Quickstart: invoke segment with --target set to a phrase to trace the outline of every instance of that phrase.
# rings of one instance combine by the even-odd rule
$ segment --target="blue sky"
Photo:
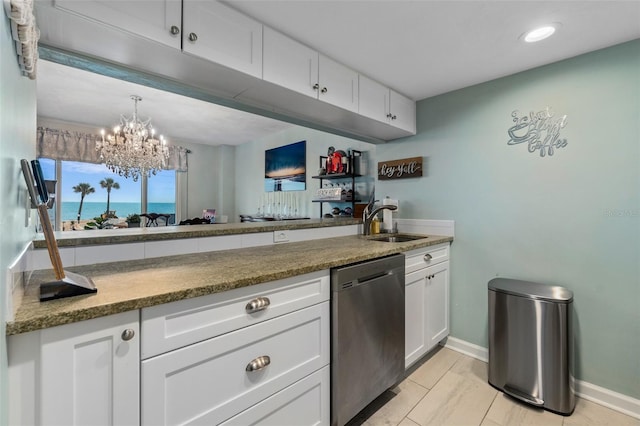
[[[82,182],[88,183],[95,189],[95,193],[85,196],[85,202],[106,202],[107,191],[100,186],[100,181],[109,177],[120,185],[120,189],[111,189],[111,202],[141,202],[141,180],[134,182],[132,178],[127,179],[112,172],[103,164],[97,164],[62,161],[62,201],[80,201],[80,194],[73,192],[73,187]],[[148,187],[148,201],[158,203],[175,203],[175,170],[166,170],[150,177]],[[55,161],[46,159],[40,159],[45,179],[55,179]]]

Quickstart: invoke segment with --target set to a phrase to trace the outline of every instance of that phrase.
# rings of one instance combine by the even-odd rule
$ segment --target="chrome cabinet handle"
[[[190,33],[188,37],[190,42],[196,42],[198,38],[196,34],[194,33]]]
[[[171,34],[173,35],[177,35],[181,32],[180,31],[179,27],[175,26],[171,26],[170,31]]]
[[[266,355],[265,356],[261,356],[257,358],[256,358],[247,364],[246,369],[245,369],[247,372],[258,371],[264,368],[270,364],[270,357]]]
[[[325,87],[324,86],[321,90],[321,93],[327,93],[328,89]]]
[[[398,117],[395,115],[391,115],[391,119],[394,120]]]
[[[388,118],[392,118],[392,114],[390,113],[389,113],[385,116]]]
[[[128,341],[132,339],[135,335],[135,331],[131,329],[126,329],[122,332],[121,337],[123,341]]]
[[[319,88],[319,84],[317,83],[312,86],[313,90],[318,90]]]
[[[270,299],[267,297],[258,297],[248,302],[245,307],[246,313],[254,313],[266,309],[270,304]]]
[[[424,261],[428,261],[432,260],[432,255],[429,253],[428,253],[424,255]]]

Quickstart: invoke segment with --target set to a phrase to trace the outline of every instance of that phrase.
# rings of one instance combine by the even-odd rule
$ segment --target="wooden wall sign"
[[[411,157],[413,158],[408,158],[397,160],[378,162],[378,179],[383,180],[402,179],[420,177],[423,175],[423,161],[422,157]]]

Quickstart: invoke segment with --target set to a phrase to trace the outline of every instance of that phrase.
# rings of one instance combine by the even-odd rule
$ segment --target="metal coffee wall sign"
[[[567,147],[568,142],[566,138],[560,138],[561,129],[567,125],[567,115],[555,117],[549,106],[544,109],[536,113],[532,111],[527,115],[523,115],[515,109],[512,113],[512,120],[515,124],[508,129],[509,140],[507,145],[512,145],[527,144],[529,153],[539,152],[540,158],[546,155],[553,156],[556,149]]]
[[[402,179],[420,177],[423,175],[423,167],[422,156],[389,161],[378,162],[378,179],[383,180]]]

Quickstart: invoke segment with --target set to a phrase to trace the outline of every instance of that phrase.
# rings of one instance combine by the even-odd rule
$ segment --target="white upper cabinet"
[[[182,0],[123,0],[119,1],[107,0],[96,0],[92,1],[80,0],[54,0],[55,8],[66,10],[156,41],[163,44],[179,49],[181,49]]]
[[[416,134],[415,102],[368,78],[311,48],[272,29],[233,8],[233,3],[213,0],[38,0],[33,3],[41,34],[40,45],[102,59],[138,71],[161,76],[216,96],[242,108],[246,106],[282,116],[311,123],[375,143]]]
[[[262,78],[262,24],[217,1],[181,0],[100,0],[96,1],[78,0],[53,0],[56,8],[66,10],[172,47],[255,77]]]
[[[358,106],[358,73],[306,46],[265,26],[264,31],[263,60],[263,79],[267,81],[297,92],[323,101],[350,111],[357,112]]]
[[[331,59],[323,55],[319,55],[319,70],[318,75],[319,79],[318,90],[320,100],[354,112],[358,112],[358,73]]]
[[[388,123],[394,126],[408,131],[415,134],[416,130],[416,110],[414,101],[365,76],[359,75],[359,114],[377,120]]]
[[[416,134],[416,105],[414,101],[390,89],[389,90],[389,102],[390,124]]]
[[[263,27],[261,23],[250,18],[223,4],[215,1],[184,0],[183,21],[184,26],[183,37],[183,51],[262,79],[262,59]]]
[[[360,114],[379,121],[388,121],[389,107],[389,88],[381,84],[362,75],[359,75],[359,112]]]
[[[318,83],[318,52],[294,40],[279,33],[268,27],[264,27],[263,60],[263,79],[267,81],[317,99],[318,91],[316,86]]]

